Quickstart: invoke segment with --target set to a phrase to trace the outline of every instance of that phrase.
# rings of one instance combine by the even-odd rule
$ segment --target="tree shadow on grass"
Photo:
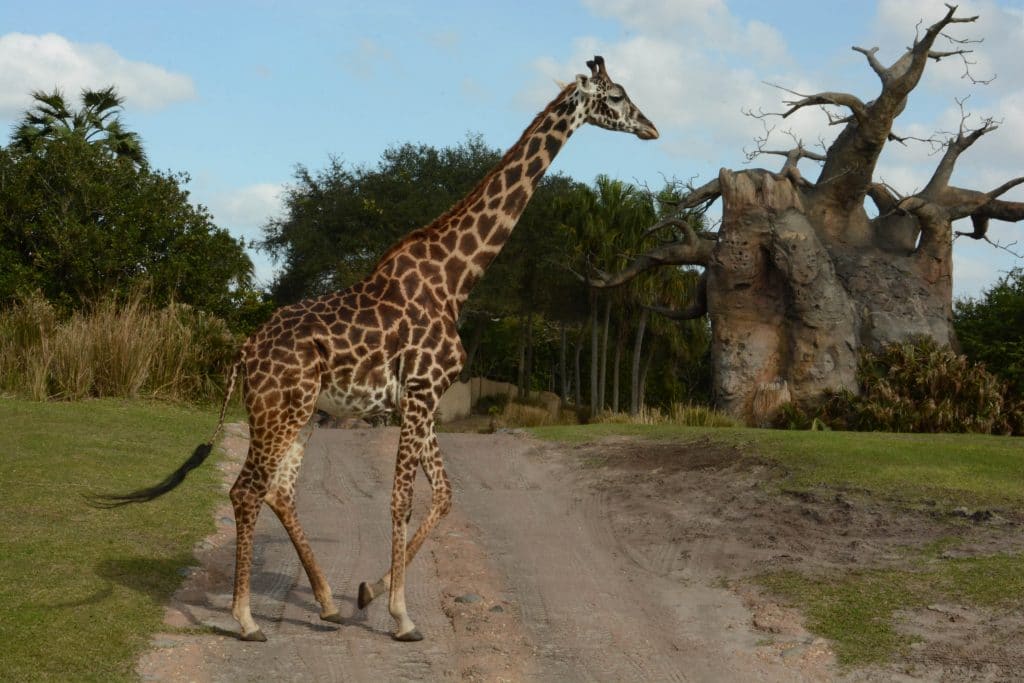
[[[96,574],[109,582],[119,584],[135,592],[148,596],[154,603],[162,605],[168,602],[173,593],[180,585],[188,569],[196,565],[195,559],[189,554],[182,554],[167,558],[135,557],[108,558],[100,561],[96,567]]]

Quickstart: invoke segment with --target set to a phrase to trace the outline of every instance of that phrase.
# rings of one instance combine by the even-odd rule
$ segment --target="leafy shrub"
[[[1009,383],[1012,393],[1019,399],[1024,399],[1024,268],[1018,268],[1012,270],[999,280],[978,299],[957,300],[954,306],[954,328],[966,356],[976,362],[983,362],[995,374]]]
[[[912,341],[886,345],[878,352],[862,351],[857,376],[862,389],[859,396],[845,389],[827,392],[818,405],[807,407],[790,404],[784,407],[776,421],[776,426],[807,429],[817,418],[832,428],[862,431],[987,433],[1000,434],[1024,434],[1024,403],[1010,395],[1006,384],[979,364],[973,364],[964,356],[959,356],[947,347],[941,347],[928,337]]]

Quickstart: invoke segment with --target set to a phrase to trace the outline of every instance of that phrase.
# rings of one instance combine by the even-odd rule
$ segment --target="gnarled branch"
[[[626,268],[612,275],[599,270],[583,279],[588,285],[598,288],[613,288],[629,282],[641,273],[654,267],[670,265],[687,265],[708,266],[712,250],[717,242],[716,239],[700,236],[690,229],[692,237],[683,242],[677,242],[660,246],[636,257]]]

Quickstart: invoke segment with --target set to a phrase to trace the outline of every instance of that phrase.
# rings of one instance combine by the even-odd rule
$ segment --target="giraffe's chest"
[[[383,372],[372,378],[365,378],[363,382],[342,379],[326,384],[321,390],[316,403],[316,408],[335,417],[353,417],[368,418],[388,415],[396,411],[398,407],[400,392],[400,386],[397,378],[391,372]]]

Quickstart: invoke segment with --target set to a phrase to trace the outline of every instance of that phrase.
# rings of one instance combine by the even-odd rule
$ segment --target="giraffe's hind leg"
[[[312,431],[312,425],[307,425],[299,435],[285,456],[278,465],[265,499],[280,521],[287,532],[306,572],[316,599],[321,607],[320,615],[322,619],[336,623],[343,623],[340,613],[334,602],[331,589],[317,562],[299,521],[295,507],[295,485],[307,441]]]
[[[254,527],[262,505],[272,488],[278,488],[277,473],[289,454],[297,453],[300,460],[303,449],[293,450],[296,440],[308,422],[313,409],[313,398],[309,397],[306,405],[298,405],[274,421],[254,422],[250,417],[250,446],[246,461],[230,493],[236,520],[236,568],[232,614],[240,626],[242,640],[266,641],[265,637],[251,616],[250,599]],[[293,468],[297,474],[298,461]]]
[[[230,498],[233,506],[236,524],[236,559],[232,614],[241,627],[241,640],[258,641],[266,641],[265,637],[252,617],[250,607],[250,590],[253,548],[253,536],[255,524],[262,506],[268,482],[257,466],[250,446],[250,454],[230,492]]]

